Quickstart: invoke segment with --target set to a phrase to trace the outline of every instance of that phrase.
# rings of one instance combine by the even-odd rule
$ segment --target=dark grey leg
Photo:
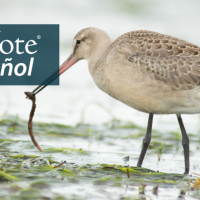
[[[184,151],[185,167],[185,173],[183,174],[188,174],[189,172],[189,139],[187,134],[182,120],[181,115],[177,115],[178,120],[182,135],[182,143]]]
[[[141,167],[142,164],[147,150],[151,140],[152,125],[153,119],[153,113],[149,113],[149,116],[147,129],[146,134],[143,140],[143,145],[142,150],[139,157],[137,165],[137,167]]]

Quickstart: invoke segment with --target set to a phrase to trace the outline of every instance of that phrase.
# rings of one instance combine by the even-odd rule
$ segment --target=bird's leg
[[[178,120],[182,135],[182,143],[184,151],[185,167],[185,173],[183,174],[188,174],[189,172],[189,139],[187,134],[182,120],[181,115],[177,115]]]
[[[147,150],[151,140],[152,125],[153,121],[153,113],[149,113],[149,116],[147,129],[146,134],[143,140],[143,145],[142,150],[139,157],[137,165],[137,167],[141,167],[142,164]]]

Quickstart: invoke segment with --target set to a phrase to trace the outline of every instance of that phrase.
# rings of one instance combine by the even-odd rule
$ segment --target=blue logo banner
[[[47,24],[35,25],[27,25],[0,25],[0,85],[39,85],[43,84],[44,79],[45,80],[53,74],[56,79],[49,85],[59,85],[59,25],[51,25]]]

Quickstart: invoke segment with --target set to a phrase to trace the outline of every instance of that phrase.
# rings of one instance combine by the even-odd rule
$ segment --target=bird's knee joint
[[[189,146],[189,140],[185,140],[187,141],[182,141],[182,145],[185,146]]]
[[[150,140],[144,139],[143,140],[143,144],[148,145],[150,144]]]

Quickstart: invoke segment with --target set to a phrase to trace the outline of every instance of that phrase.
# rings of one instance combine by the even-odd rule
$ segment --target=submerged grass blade
[[[17,177],[9,174],[2,171],[0,171],[0,177],[5,180],[15,181],[19,181],[21,180]]]

